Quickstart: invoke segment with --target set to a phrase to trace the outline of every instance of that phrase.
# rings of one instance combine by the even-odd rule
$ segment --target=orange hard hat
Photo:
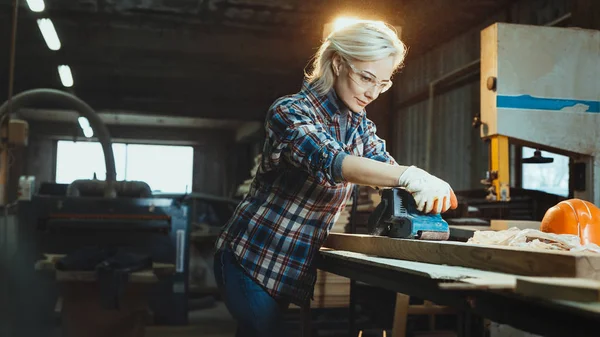
[[[546,211],[541,223],[540,230],[543,232],[558,234],[570,234],[579,236],[582,244],[586,244],[591,243],[600,244],[600,208],[587,201],[579,199],[569,199],[560,202]]]

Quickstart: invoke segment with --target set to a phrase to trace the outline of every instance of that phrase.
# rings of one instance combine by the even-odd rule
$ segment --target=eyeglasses
[[[364,89],[379,89],[379,93],[383,93],[389,90],[393,84],[391,80],[383,81],[378,80],[375,76],[366,71],[362,71],[358,69],[352,64],[348,61],[345,61],[353,71],[349,72],[349,77],[357,84]]]

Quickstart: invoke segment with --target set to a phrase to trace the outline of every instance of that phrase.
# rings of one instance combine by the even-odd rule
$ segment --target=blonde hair
[[[331,90],[335,79],[332,67],[333,59],[336,54],[346,60],[375,61],[394,55],[394,72],[400,68],[408,50],[405,45],[398,37],[394,27],[380,21],[362,20],[337,30],[333,31],[324,41],[313,58],[312,69],[310,73],[305,72],[305,76],[319,94],[324,95]]]

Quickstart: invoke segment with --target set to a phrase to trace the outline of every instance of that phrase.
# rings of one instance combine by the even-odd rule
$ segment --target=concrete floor
[[[233,337],[235,334],[236,326],[235,322],[228,312],[223,302],[217,301],[215,307],[190,312],[189,317],[189,325],[182,327],[147,326],[146,330],[146,337],[225,337]]]

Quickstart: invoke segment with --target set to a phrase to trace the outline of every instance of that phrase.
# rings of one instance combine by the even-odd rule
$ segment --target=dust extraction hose
[[[104,155],[106,168],[106,183],[104,191],[104,197],[111,198],[116,198],[116,191],[115,187],[116,177],[115,163],[110,134],[104,123],[96,112],[87,104],[75,96],[66,92],[58,90],[41,88],[43,89],[34,89],[22,92],[12,97],[11,106],[11,111],[16,111],[25,106],[40,101],[45,102],[51,102],[61,104],[65,108],[74,110],[84,117],[87,118],[102,147]],[[9,100],[0,106],[0,121],[5,120],[9,107]]]

